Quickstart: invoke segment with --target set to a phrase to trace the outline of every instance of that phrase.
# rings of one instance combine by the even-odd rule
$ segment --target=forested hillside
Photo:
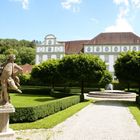
[[[28,63],[29,64],[34,64],[35,62],[35,42],[33,41],[22,40],[10,39],[0,39],[0,63],[3,63],[5,60],[8,54],[14,53],[16,56],[16,63],[20,64],[21,65]]]

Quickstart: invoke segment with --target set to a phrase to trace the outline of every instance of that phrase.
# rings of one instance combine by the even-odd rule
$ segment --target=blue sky
[[[102,32],[121,32],[130,31],[140,35],[140,0],[0,0],[0,38],[13,38],[21,40],[21,39],[32,40],[38,40],[43,41],[44,37],[48,34],[54,34],[60,41],[71,40],[91,39],[97,35]]]

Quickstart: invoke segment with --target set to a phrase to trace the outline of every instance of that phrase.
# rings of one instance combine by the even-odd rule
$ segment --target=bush
[[[137,96],[136,98],[136,102],[139,106],[140,104],[140,96]]]
[[[23,94],[28,94],[37,95],[35,94],[39,95],[37,94],[42,95],[50,95],[51,91],[51,88],[39,87],[41,88],[23,88],[22,91]]]
[[[126,88],[126,84],[118,82],[119,81],[114,81],[112,82],[113,86],[113,89],[116,90],[124,90]]]
[[[63,87],[61,87],[53,89],[56,91],[60,91],[59,92],[68,94],[71,93],[71,89],[67,87],[61,88]]]
[[[60,98],[72,95],[73,94],[70,94],[58,91],[51,91],[50,96],[57,98]]]
[[[22,74],[19,76],[21,85],[29,85],[31,76],[30,74]]]
[[[80,102],[80,96],[70,96],[72,97],[68,97],[52,101],[49,102],[45,104],[37,106],[29,107],[20,107],[16,108],[16,112],[11,114],[10,115],[10,121],[11,123],[24,122],[30,122],[35,121],[41,118],[43,118],[50,115],[67,108],[71,106]]]
[[[137,84],[133,82],[127,83],[128,82],[124,82],[120,81],[122,82],[114,81],[113,81],[112,85],[113,83],[113,89],[116,90],[125,90],[127,87],[128,91],[132,88],[136,89],[137,88],[139,87],[138,84]],[[136,90],[135,91],[136,93]]]
[[[42,95],[50,95],[57,98],[58,96],[58,98],[65,97],[72,94],[69,93],[71,93],[70,88],[56,87],[53,91],[51,87],[43,86],[35,87],[37,86],[30,86],[32,87],[24,88],[23,86],[22,90],[22,93],[25,94],[30,94],[37,95],[35,94],[39,95],[37,94]]]

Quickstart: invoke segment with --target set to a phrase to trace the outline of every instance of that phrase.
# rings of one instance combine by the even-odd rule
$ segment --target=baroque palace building
[[[121,52],[132,51],[140,51],[140,37],[135,34],[131,32],[113,32],[109,33],[101,33],[92,39],[90,40],[85,40],[65,41],[57,41],[57,40],[55,36],[51,34],[46,36],[44,40],[45,41],[41,43],[36,45],[36,64],[38,64],[42,62],[43,61],[50,59],[61,59],[63,56],[71,54],[76,54],[83,53],[97,55],[106,63],[107,67],[107,68],[112,74],[114,77],[114,67],[113,67],[118,56]]]
[[[59,42],[57,41],[55,36],[51,34],[50,34],[45,37],[43,42],[39,43],[36,44],[36,59],[35,63],[38,64],[49,59],[61,59],[65,54],[65,43],[63,42]]]

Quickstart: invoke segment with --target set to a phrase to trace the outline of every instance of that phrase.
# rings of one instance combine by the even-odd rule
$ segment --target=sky
[[[100,33],[105,32],[133,32],[140,36],[140,0],[0,0],[0,38],[6,39],[4,38],[16,39],[20,40],[23,39],[33,41],[31,40],[36,40],[43,41],[45,36],[49,34],[54,34],[59,41],[77,40],[81,40],[92,39]]]

